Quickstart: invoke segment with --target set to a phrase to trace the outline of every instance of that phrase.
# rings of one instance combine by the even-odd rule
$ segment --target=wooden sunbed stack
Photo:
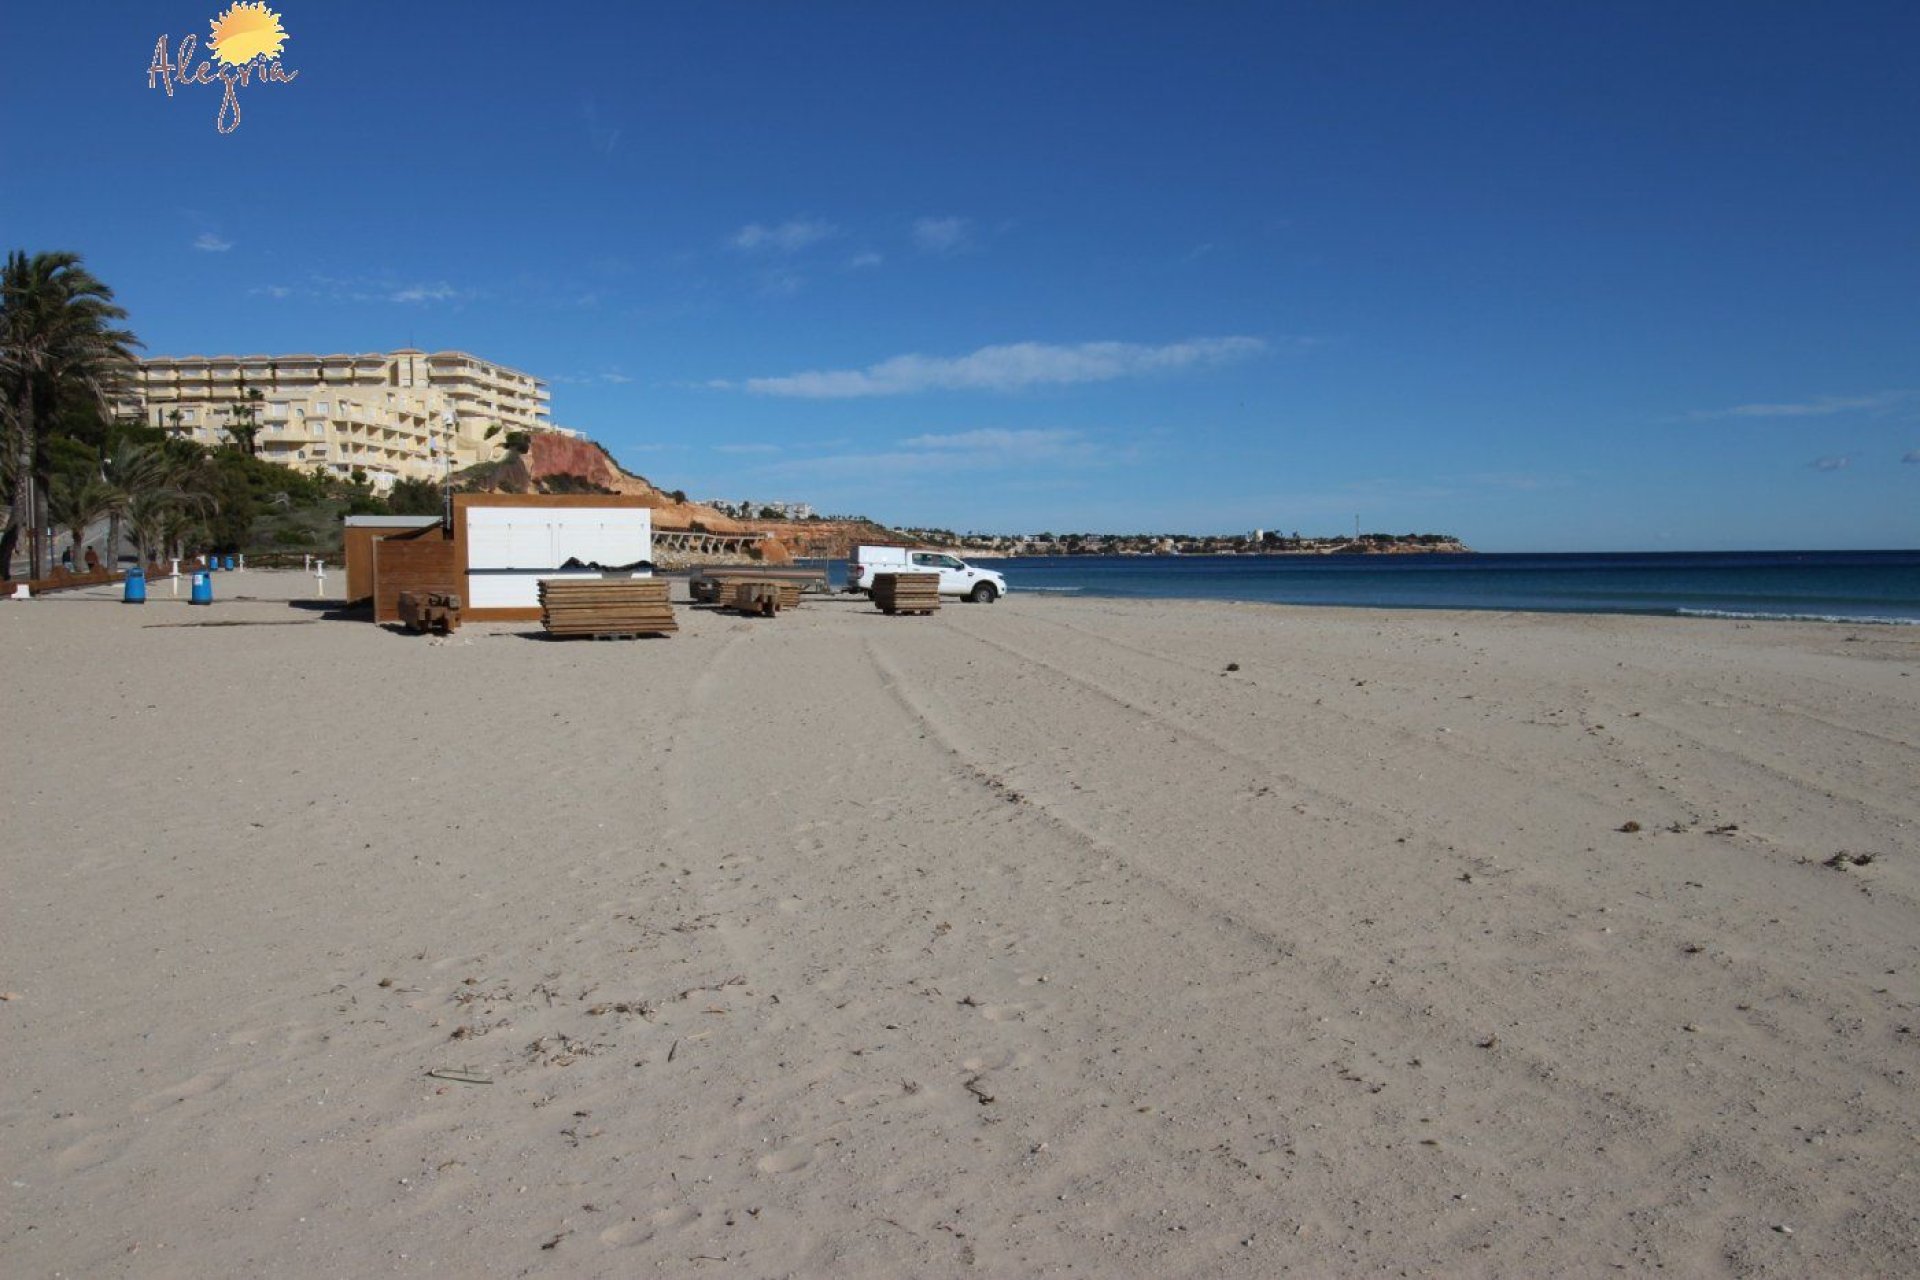
[[[694,602],[726,605],[731,599],[730,585],[744,581],[777,581],[783,585],[782,608],[789,607],[787,588],[796,593],[812,590],[824,594],[828,592],[827,576],[824,570],[805,569],[786,566],[735,566],[707,566],[696,570],[689,578],[689,592]]]
[[[876,605],[887,614],[930,614],[939,608],[938,574],[876,574],[873,580],[872,597]]]
[[[782,584],[772,582],[735,581],[725,584],[723,599],[727,607],[739,612],[760,616],[773,617],[782,609],[795,607],[798,603],[798,587],[789,589]]]
[[[606,636],[673,633],[678,628],[668,596],[669,584],[665,579],[542,579],[538,585],[544,630],[554,636]]]
[[[803,590],[798,582],[774,579],[734,579],[721,583],[719,600],[726,606],[733,608],[748,608],[755,612],[766,612],[760,603],[768,597],[776,599],[776,609],[783,610],[799,607]]]
[[[400,593],[398,601],[401,622],[409,631],[447,635],[461,625],[461,600],[457,594],[409,591]]]

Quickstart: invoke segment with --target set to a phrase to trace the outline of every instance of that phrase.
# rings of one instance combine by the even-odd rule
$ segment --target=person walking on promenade
[[[100,558],[93,546],[89,545],[85,548],[84,559],[89,574],[98,572],[101,564]]]

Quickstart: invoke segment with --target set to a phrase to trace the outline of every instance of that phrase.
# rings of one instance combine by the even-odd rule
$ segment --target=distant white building
[[[779,517],[794,520],[805,520],[813,518],[816,510],[808,503],[773,500],[760,501],[750,500],[733,501],[721,499],[711,499],[705,503],[728,515],[738,518],[759,518],[763,511],[772,511]]]

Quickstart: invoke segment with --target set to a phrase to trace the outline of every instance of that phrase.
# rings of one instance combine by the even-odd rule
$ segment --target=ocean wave
[[[1743,611],[1694,608],[1680,608],[1675,611],[1682,616],[1761,621],[1793,621],[1861,625],[1920,626],[1920,618],[1811,613]]]
[[[1020,585],[1013,589],[1023,594],[1028,593],[1078,593],[1084,591],[1085,587],[1077,586],[1038,586]]]

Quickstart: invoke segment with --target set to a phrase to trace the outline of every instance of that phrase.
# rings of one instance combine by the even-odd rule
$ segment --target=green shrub
[[[387,500],[388,511],[396,515],[439,515],[445,506],[440,488],[430,481],[415,479],[403,479],[397,481]]]

